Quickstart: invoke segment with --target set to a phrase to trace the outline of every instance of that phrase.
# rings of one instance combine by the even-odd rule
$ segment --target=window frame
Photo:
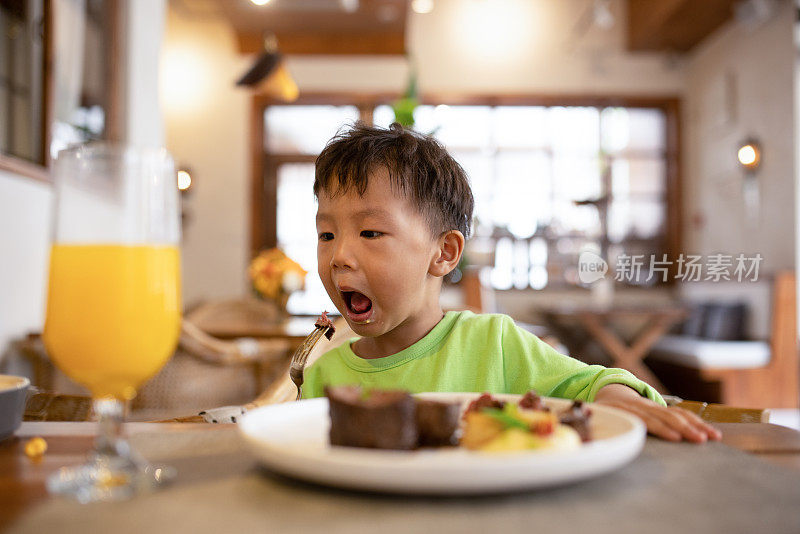
[[[666,211],[663,252],[668,255],[668,259],[675,260],[682,251],[682,227],[683,217],[681,162],[681,98],[676,96],[576,95],[551,95],[521,94],[517,95],[447,94],[427,93],[420,96],[420,103],[428,105],[539,106],[621,107],[660,109],[665,115],[665,145],[664,156],[666,177],[664,198]],[[304,93],[296,101],[289,103],[261,95],[254,96],[251,105],[251,167],[250,250],[252,257],[262,249],[277,246],[277,169],[280,164],[291,162],[314,162],[317,156],[292,154],[269,154],[265,145],[266,130],[264,120],[266,109],[272,105],[355,105],[360,111],[360,120],[372,123],[372,112],[376,106],[390,103],[400,95],[393,93],[362,93],[348,92],[322,93]],[[666,285],[674,284],[675,264],[672,264]]]
[[[43,53],[41,137],[42,151],[40,160],[35,162],[0,152],[0,170],[47,184],[52,184],[51,170],[52,162],[50,147],[54,117],[55,88],[54,63],[54,19],[53,0],[43,0]],[[105,70],[109,91],[105,139],[118,140],[122,138],[122,109],[121,105],[122,69],[119,59],[121,52],[121,5],[119,0],[106,0],[109,17],[105,29],[110,44],[105,51]]]

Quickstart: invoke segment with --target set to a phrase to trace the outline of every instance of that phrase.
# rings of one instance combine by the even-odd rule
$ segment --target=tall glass
[[[84,502],[125,498],[144,488],[154,487],[169,477],[170,469],[150,467],[130,449],[121,432],[127,402],[132,399],[143,382],[157,373],[174,352],[180,328],[179,200],[174,162],[164,149],[141,149],[96,142],[61,151],[54,163],[55,210],[44,340],[49,356],[66,375],[91,390],[94,412],[99,420],[99,433],[88,464],[62,469],[47,480],[49,491],[73,496]]]

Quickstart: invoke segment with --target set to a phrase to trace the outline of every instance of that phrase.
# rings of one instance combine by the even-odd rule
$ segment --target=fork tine
[[[303,374],[308,356],[322,336],[326,334],[331,327],[325,326],[317,326],[306,337],[297,349],[292,356],[292,361],[289,367],[289,376],[294,384],[297,388],[297,396],[294,400],[300,400],[302,393],[300,389],[303,383]]]
[[[304,342],[298,350],[299,355],[306,353],[311,350],[316,343],[323,334],[325,330],[322,328],[317,328],[309,334],[304,341]]]
[[[290,378],[297,388],[297,393],[296,400],[300,400],[302,395],[301,390],[301,386],[303,382],[303,373],[306,362],[309,355],[318,341],[327,331],[329,327],[323,326],[317,326],[304,340],[303,342],[293,354],[290,366]]]
[[[304,364],[310,352],[316,344],[319,339],[324,335],[326,328],[317,328],[309,334],[301,345],[294,353],[292,359],[292,367],[301,362]]]
[[[294,352],[292,357],[292,361],[295,361],[306,349],[318,332],[319,328],[314,329],[308,336],[306,336],[301,344],[297,348]]]
[[[313,339],[309,346],[305,352],[306,357],[315,346],[319,340],[323,337],[325,333],[325,329],[323,328],[318,331],[313,338]]]

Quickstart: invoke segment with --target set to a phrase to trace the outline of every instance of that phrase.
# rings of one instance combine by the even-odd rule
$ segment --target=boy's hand
[[[624,410],[637,416],[645,422],[649,433],[670,441],[678,441],[685,440],[696,443],[703,443],[709,439],[716,440],[721,439],[721,432],[705,422],[695,414],[677,407],[663,407],[649,399],[641,396],[634,390],[622,384],[611,384],[600,389],[595,397],[595,402]]]

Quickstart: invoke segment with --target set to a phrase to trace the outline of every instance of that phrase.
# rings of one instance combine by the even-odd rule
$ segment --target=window
[[[36,164],[43,164],[44,84],[45,45],[44,41],[45,9],[44,0],[30,0],[26,1],[0,2],[0,153]]]
[[[15,0],[0,2],[0,168],[47,181],[48,160],[70,144],[97,139],[116,139],[119,135],[118,105],[120,70],[118,58],[119,20],[119,0]]]
[[[416,129],[433,134],[444,143],[470,176],[475,198],[474,237],[467,250],[467,260],[484,266],[481,273],[483,282],[497,289],[520,289],[579,284],[577,269],[580,250],[600,250],[612,265],[619,254],[664,254],[667,212],[666,195],[667,166],[666,117],[663,109],[645,108],[565,106],[420,106],[415,113]],[[384,105],[375,112],[376,124],[387,127],[391,120],[391,109]]]
[[[294,293],[287,304],[288,312],[299,314],[318,314],[320,310],[335,310],[317,274],[316,247],[317,239],[315,219],[316,203],[313,194],[314,170],[314,159],[322,150],[327,142],[342,126],[355,123],[359,118],[359,109],[354,106],[310,105],[272,106],[267,108],[264,116],[267,165],[276,189],[276,223],[277,243],[289,257],[300,263],[309,274],[306,278],[306,286],[304,291]]]
[[[54,33],[56,66],[54,70],[57,99],[54,103],[52,136],[50,142],[50,156],[55,157],[59,151],[72,144],[118,137],[118,123],[114,99],[117,92],[118,74],[113,55],[116,45],[117,0],[85,0],[85,2],[69,2],[59,1],[55,3],[56,24]]]
[[[667,144],[668,121],[673,107],[655,105],[646,107],[558,105],[540,106],[518,104],[510,105],[422,105],[415,110],[416,130],[435,135],[468,172],[475,197],[473,236],[468,244],[466,261],[481,267],[481,281],[499,290],[580,286],[577,274],[579,252],[587,248],[604,253],[612,267],[619,254],[662,254],[676,251],[675,236],[669,234],[677,215],[667,187],[674,149]],[[367,117],[379,126],[389,126],[394,116],[390,107],[382,104],[356,105],[279,105],[265,108],[266,181],[275,180],[275,242],[309,271],[306,293],[293,296],[288,309],[295,313],[314,313],[330,305],[316,274],[316,234],[313,221],[316,208],[312,192],[314,159],[329,138],[342,126]]]

